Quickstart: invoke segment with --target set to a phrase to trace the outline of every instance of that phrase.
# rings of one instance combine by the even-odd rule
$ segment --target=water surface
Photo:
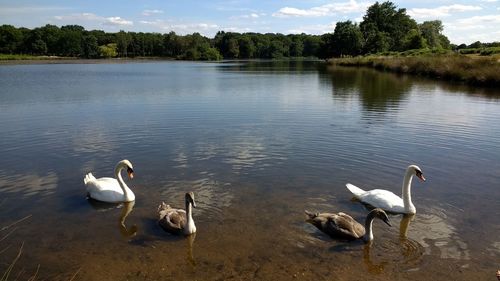
[[[423,280],[490,280],[494,278],[500,256],[500,204],[500,92],[493,90],[477,89],[363,69],[327,67],[320,62],[237,62],[223,63],[148,62],[144,63],[22,65],[0,66],[0,228],[0,274],[6,271],[23,244],[22,254],[10,274],[24,281],[37,272],[38,280],[201,280],[288,280],[292,279],[313,280]],[[428,180],[424,183],[414,181],[411,195],[418,212],[414,217],[392,216],[392,229],[382,223],[374,222],[375,240],[371,247],[358,242],[348,243],[329,238],[305,222],[303,210],[347,212],[363,221],[367,211],[363,205],[353,201],[344,184],[348,182],[367,188],[386,188],[400,195],[404,170],[410,164],[419,164]],[[97,177],[112,176],[114,165],[124,157],[133,162],[136,177],[129,183],[137,197],[135,204],[112,206],[87,201],[83,182],[84,173],[91,172]],[[194,191],[198,206],[194,212],[198,233],[189,239],[170,236],[156,226],[156,208],[161,201],[180,207],[186,191]],[[27,219],[8,228],[4,227],[30,215]]]

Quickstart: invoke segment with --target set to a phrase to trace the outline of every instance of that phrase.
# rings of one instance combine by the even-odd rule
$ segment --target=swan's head
[[[196,203],[194,199],[194,193],[192,192],[188,192],[187,194],[186,192],[185,198],[186,202],[188,202],[192,204],[192,206],[196,208]]]
[[[373,216],[374,217],[378,218],[385,222],[387,225],[392,226],[389,220],[388,216],[385,211],[380,208],[375,208],[370,212]]]
[[[421,169],[417,166],[415,165],[411,165],[408,167],[408,171],[410,171],[422,181],[424,181],[426,180]]]
[[[125,159],[126,160],[123,160],[118,163],[116,168],[117,170],[122,169],[126,169],[127,171],[128,177],[131,179],[133,179],[134,175],[133,167],[131,162],[130,161]]]

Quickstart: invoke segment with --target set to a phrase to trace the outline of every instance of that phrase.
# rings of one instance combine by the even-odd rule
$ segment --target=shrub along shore
[[[412,56],[396,55],[375,55],[361,56],[346,58],[336,58],[328,60],[328,64],[346,66],[369,67],[384,71],[407,74],[419,75],[432,78],[459,82],[471,85],[495,87],[500,86],[500,56],[473,56],[450,53],[443,54],[429,54]]]

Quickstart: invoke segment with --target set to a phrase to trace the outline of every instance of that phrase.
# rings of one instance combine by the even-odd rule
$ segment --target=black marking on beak
[[[130,179],[133,179],[134,175],[134,173],[133,168],[132,170],[129,166],[127,169],[127,173]]]

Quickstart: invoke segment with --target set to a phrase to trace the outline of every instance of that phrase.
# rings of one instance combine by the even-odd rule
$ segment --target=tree
[[[61,26],[61,35],[59,38],[58,44],[62,55],[67,56],[79,56],[82,52],[82,44],[83,34],[84,28],[80,26],[74,25]]]
[[[335,53],[334,49],[334,45],[333,34],[331,33],[327,33],[322,35],[321,34],[320,52],[318,53],[318,57],[323,58],[329,58],[333,57]]]
[[[321,41],[321,37],[319,36],[308,36],[303,39],[304,48],[303,51],[303,56],[306,57],[319,57],[319,53]]]
[[[115,43],[109,43],[111,44],[103,45],[99,46],[98,49],[100,56],[106,58],[110,58],[115,57],[118,55],[117,50],[117,44]]]
[[[239,56],[240,51],[239,48],[239,43],[237,39],[236,38],[232,38],[227,41],[227,50],[226,54],[228,58],[238,58]]]
[[[10,25],[3,25],[1,26],[0,27],[0,53],[5,53],[10,54],[17,53],[20,46],[21,46],[23,38],[21,31],[15,28],[14,26]]]
[[[99,50],[96,37],[92,35],[85,35],[84,37],[83,35],[82,46],[82,56],[85,58],[97,58],[99,55]]]
[[[338,57],[344,55],[351,55],[353,56],[358,55],[361,53],[363,46],[363,35],[357,24],[353,23],[350,21],[343,22],[337,22],[332,39],[333,47],[333,55]]]
[[[473,43],[468,46],[468,48],[480,48],[482,47],[482,43],[479,41],[477,41]]]
[[[41,35],[47,47],[47,54],[50,55],[57,55],[61,53],[59,42],[61,34],[61,30],[57,26],[48,24],[39,29],[41,33]]]
[[[132,39],[131,35],[127,33],[122,30],[119,31],[121,32],[116,33],[116,42],[118,50],[118,55],[122,57],[127,57],[128,55],[128,47],[132,40]]]
[[[254,43],[249,35],[241,35],[238,40],[239,46],[239,57],[242,58],[253,58],[256,50],[255,44]]]
[[[29,53],[36,55],[45,55],[47,52],[47,45],[43,39],[42,38],[42,33],[39,28],[34,28],[36,29],[31,30],[25,41],[25,45],[27,48]]]
[[[406,14],[406,9],[396,9],[396,6],[391,2],[388,1],[381,4],[377,2],[368,8],[363,20],[360,24],[360,28],[366,41],[365,50],[369,50],[371,52],[376,51],[378,52],[388,50],[403,50],[403,40],[410,30],[417,29],[417,23]],[[382,42],[377,42],[378,39],[385,40]]]
[[[426,41],[422,35],[418,30],[414,29],[407,34],[403,40],[403,45],[405,50],[414,49],[419,49],[427,47],[427,45]]]
[[[439,20],[435,20],[433,21],[426,21],[418,25],[420,31],[422,35],[426,40],[429,47],[432,48],[445,48],[445,49],[449,48],[449,41],[446,36],[442,34],[443,28],[443,23]]]

